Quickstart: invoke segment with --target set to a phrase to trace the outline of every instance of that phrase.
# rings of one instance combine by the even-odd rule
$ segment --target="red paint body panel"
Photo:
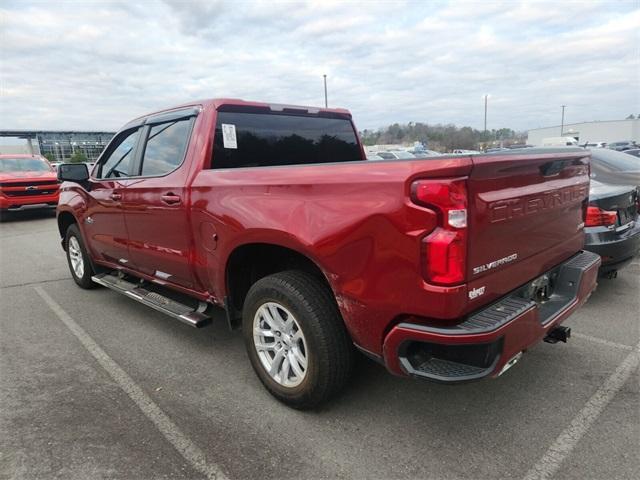
[[[399,373],[392,354],[397,342],[414,333],[393,328],[406,317],[421,318],[423,322],[458,323],[469,313],[505,295],[578,252],[583,245],[582,212],[588,189],[588,156],[584,152],[482,156],[455,156],[420,160],[341,163],[230,169],[211,169],[217,109],[227,105],[269,107],[269,104],[222,99],[187,104],[201,109],[194,125],[184,163],[171,174],[154,178],[130,178],[110,183],[92,178],[90,192],[75,184],[63,184],[59,213],[70,212],[76,217],[94,260],[220,305],[227,295],[226,270],[230,254],[241,245],[264,243],[286,247],[305,255],[321,269],[333,291],[348,330],[357,346],[382,357],[385,344],[385,359],[392,371]],[[433,209],[417,205],[409,198],[413,181],[424,178],[465,178],[469,194],[467,262],[467,281],[448,287],[425,283],[422,239],[443,221]],[[544,334],[530,317],[508,326],[505,348],[512,349],[510,341],[533,344]],[[514,260],[475,274],[473,269],[512,254],[517,254]],[[317,109],[350,119],[349,111],[339,109]],[[179,202],[169,206],[160,199],[168,193],[180,198]],[[469,290],[483,287],[484,294],[469,301]],[[158,271],[172,274],[170,282],[158,277]],[[546,200],[559,192],[561,200]],[[114,192],[122,195],[117,201],[110,198]],[[85,222],[90,215],[94,223]],[[595,281],[586,290],[594,289]]]

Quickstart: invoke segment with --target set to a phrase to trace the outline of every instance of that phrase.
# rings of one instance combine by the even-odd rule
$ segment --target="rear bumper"
[[[589,298],[596,286],[600,257],[594,253],[583,251],[547,272],[556,281],[553,293],[547,301],[540,303],[530,299],[531,283],[523,286],[492,304],[473,314],[454,327],[434,327],[410,323],[402,323],[394,327],[386,336],[383,347],[384,362],[391,372],[398,375],[411,376],[447,383],[456,383],[500,375],[525,351],[543,339],[550,331],[561,323]]]
[[[631,261],[635,255],[636,257],[640,252],[640,216],[633,225],[625,231],[620,233],[613,231],[608,231],[602,232],[603,228],[589,228],[585,229],[585,249],[599,255],[602,259],[602,264],[600,268],[601,274],[620,269]]]

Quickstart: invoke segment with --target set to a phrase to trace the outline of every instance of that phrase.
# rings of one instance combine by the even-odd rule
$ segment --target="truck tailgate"
[[[468,183],[469,209],[469,232],[467,278],[472,284],[478,285],[477,280],[482,279],[484,284],[491,283],[491,277],[508,277],[507,271],[518,272],[511,281],[527,281],[576,253],[576,244],[580,244],[583,235],[584,217],[589,191],[589,152],[578,148],[562,148],[558,149],[541,149],[477,156],[472,157],[473,167]],[[527,263],[526,274],[529,278],[524,280],[517,266],[521,262]],[[532,262],[532,258],[537,257],[544,260]],[[512,289],[518,285],[511,283]]]

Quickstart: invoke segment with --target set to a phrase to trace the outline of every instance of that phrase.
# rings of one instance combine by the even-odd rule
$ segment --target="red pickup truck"
[[[184,105],[138,118],[124,126],[105,150],[90,176],[84,165],[61,164],[58,177],[63,181],[57,219],[73,280],[82,288],[104,285],[197,328],[209,322],[214,306],[224,307],[230,327],[242,329],[250,362],[266,388],[278,399],[297,408],[314,407],[340,390],[349,379],[355,347],[395,374],[451,383],[501,375],[538,341],[566,341],[571,331],[559,325],[594,291],[600,258],[582,250],[589,183],[589,153],[582,149],[533,149],[485,155],[457,155],[406,160],[368,162],[348,110],[323,109],[219,99]]]
[[[5,154],[0,156],[0,213],[35,208],[52,208],[56,206],[58,201],[59,189],[58,179],[54,170],[45,158],[36,155],[16,154]]]

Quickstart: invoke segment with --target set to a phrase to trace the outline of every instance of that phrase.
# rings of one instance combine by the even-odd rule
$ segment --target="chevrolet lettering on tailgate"
[[[584,185],[577,185],[546,192],[529,196],[496,201],[489,204],[488,207],[490,214],[490,222],[494,223],[538,213],[542,211],[553,209],[572,203],[582,201],[588,193],[588,186]]]

